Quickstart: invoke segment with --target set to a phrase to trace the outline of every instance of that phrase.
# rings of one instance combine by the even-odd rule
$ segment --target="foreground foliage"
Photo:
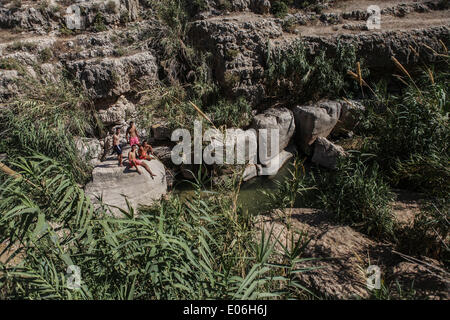
[[[302,252],[298,250],[283,260],[286,264],[272,264],[268,261],[274,257],[272,233],[263,232],[260,241],[256,240],[250,228],[251,222],[250,217],[238,214],[231,209],[233,197],[228,194],[206,193],[197,190],[192,198],[181,200],[174,196],[151,207],[142,209],[137,217],[131,208],[123,210],[124,218],[113,218],[106,205],[93,205],[65,166],[45,156],[37,155],[30,158],[21,158],[14,164],[23,178],[2,178],[0,198],[0,243],[7,246],[0,254],[0,298],[41,299],[255,299],[274,297],[289,297],[304,290],[296,283],[294,275],[298,272],[294,267]],[[68,270],[69,266],[77,266],[81,273],[81,288],[74,290],[67,288],[69,277]]]

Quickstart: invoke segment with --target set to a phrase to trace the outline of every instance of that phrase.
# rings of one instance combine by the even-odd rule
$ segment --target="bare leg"
[[[139,171],[138,165],[134,164],[131,164],[130,162],[129,166],[130,170],[133,166],[134,168],[135,166],[137,173],[141,174],[140,169]]]
[[[136,168],[137,173],[141,175],[142,174],[140,170],[139,171],[138,166],[135,166]]]
[[[143,162],[142,165],[147,171],[151,176],[153,180],[153,177],[157,176],[154,174],[153,173],[147,164]]]
[[[123,166],[123,156],[121,153],[119,156],[118,154],[119,167]]]

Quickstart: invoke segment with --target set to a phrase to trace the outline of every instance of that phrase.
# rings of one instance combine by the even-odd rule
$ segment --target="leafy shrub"
[[[236,101],[220,100],[219,102],[210,106],[206,108],[211,117],[211,119],[217,127],[218,126],[225,125],[229,127],[244,127],[248,125],[251,119],[251,107],[246,100],[242,96]]]
[[[194,16],[203,11],[205,11],[208,7],[207,1],[205,0],[191,0],[189,1],[185,1],[185,3],[186,9],[190,16]]]
[[[105,8],[108,13],[113,14],[117,13],[117,9],[118,9],[115,1],[111,0],[106,3]]]
[[[66,80],[57,83],[44,85],[36,80],[26,78],[19,84],[23,86],[22,90],[27,94],[23,96],[15,97],[15,101],[11,101],[8,106],[0,112],[0,126],[8,129],[0,132],[0,137],[5,143],[6,152],[13,158],[20,155],[24,156],[32,154],[36,151],[66,163],[71,167],[72,172],[79,182],[84,181],[87,177],[88,166],[78,157],[73,138],[76,135],[84,136],[87,131],[91,129],[92,122],[85,98],[75,86]]]
[[[367,137],[364,152],[377,154],[377,161],[392,185],[412,190],[422,191],[434,194],[448,194],[449,188],[450,171],[448,167],[450,132],[448,122],[448,115],[449,103],[447,99],[448,93],[448,75],[444,72],[434,76],[431,84],[429,78],[424,78],[418,83],[410,83],[398,97],[391,94],[376,101],[368,102],[364,120],[356,130],[356,132]]]
[[[39,53],[39,57],[42,62],[47,62],[51,60],[53,56],[53,53],[51,49],[49,48],[43,48]]]
[[[268,203],[267,207],[270,209],[278,209],[293,208],[309,192],[316,188],[310,184],[305,173],[305,169],[302,161],[298,158],[296,158],[293,164],[293,168],[289,170],[289,175],[281,181],[276,181],[276,187],[275,191],[263,191]]]
[[[357,88],[354,83],[349,81],[345,81],[345,73],[349,70],[356,64],[356,49],[351,45],[344,45],[339,41],[334,58],[328,57],[325,51],[318,52],[314,58],[308,54],[301,40],[297,40],[288,48],[271,48],[269,43],[267,50],[267,55],[265,73],[265,84],[269,95],[279,97],[295,97],[293,102],[300,102],[327,97],[333,98],[345,93],[349,97]],[[366,76],[369,72],[363,68],[363,75]]]
[[[285,17],[288,12],[288,8],[287,4],[283,1],[276,1],[271,4],[271,13],[275,15],[276,17],[281,18]]]

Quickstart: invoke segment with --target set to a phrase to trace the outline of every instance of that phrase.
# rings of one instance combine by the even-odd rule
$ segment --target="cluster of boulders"
[[[67,63],[67,69],[82,85],[91,98],[95,100],[114,98],[131,91],[132,86],[138,82],[145,83],[148,87],[157,79],[158,65],[157,67],[156,59],[150,52],[146,51],[117,58],[111,57],[100,59],[91,59],[87,60],[71,61]]]
[[[294,109],[295,120],[297,125],[296,140],[299,147],[306,154],[312,155],[312,161],[326,168],[333,169],[336,167],[338,158],[346,155],[345,151],[339,146],[326,139],[333,131],[337,135],[350,132],[356,124],[358,112],[365,109],[358,101],[348,100],[333,101],[325,100],[312,105],[296,106]]]
[[[312,156],[311,161],[329,169],[335,169],[339,158],[347,154],[341,147],[326,139],[333,132],[335,136],[346,134],[352,130],[356,124],[357,114],[365,108],[359,102],[351,100],[334,101],[324,100],[310,105],[297,106],[290,110],[284,107],[280,108],[270,108],[254,117],[251,126],[257,133],[259,129],[276,129],[279,133],[279,150],[270,150],[271,142],[267,141],[261,145],[260,139],[258,148],[267,148],[268,161],[249,167],[245,174],[245,180],[255,176],[265,168],[270,168],[271,175],[276,174],[281,167],[297,152],[297,148],[304,154]],[[276,159],[273,163],[270,159]]]

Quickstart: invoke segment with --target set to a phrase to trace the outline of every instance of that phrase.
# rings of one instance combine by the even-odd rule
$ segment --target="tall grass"
[[[0,152],[6,152],[11,160],[18,156],[32,155],[37,152],[66,163],[79,182],[86,181],[88,174],[88,168],[83,159],[78,156],[75,146],[73,136],[83,136],[95,133],[93,128],[99,128],[94,122],[88,101],[75,85],[64,79],[58,83],[42,84],[34,80],[25,78],[23,82],[24,87],[22,93],[8,101],[7,107],[0,110],[0,126],[5,129],[0,132],[0,136],[2,140]]]
[[[355,46],[338,43],[335,53],[331,57],[329,52],[323,51],[318,52],[314,55],[307,51],[302,40],[297,40],[286,49],[278,47],[273,48],[268,44],[266,61],[265,76],[265,83],[268,95],[273,98],[292,99],[295,103],[327,97],[331,98],[338,97],[344,94],[348,96],[357,91],[355,84],[345,78],[347,70],[356,64],[356,51]],[[362,68],[362,75],[367,76],[368,70]]]
[[[444,195],[450,192],[448,181],[450,177],[450,172],[448,165],[450,157],[449,148],[450,134],[448,116],[450,103],[447,98],[449,90],[449,74],[445,71],[434,73],[430,76],[431,69],[427,69],[423,76],[414,81],[410,79],[398,95],[386,93],[373,101],[366,101],[367,108],[355,133],[366,137],[366,144],[362,151],[378,155],[376,159],[383,173],[393,186],[438,195]]]
[[[394,195],[391,191],[389,185],[382,179],[378,165],[369,162],[359,155],[340,160],[339,164],[336,172],[320,172],[313,176],[313,180],[318,190],[317,204],[329,212],[333,212],[338,222],[349,225],[362,232],[374,237],[388,239],[392,239],[395,224],[390,203],[394,200]]]

